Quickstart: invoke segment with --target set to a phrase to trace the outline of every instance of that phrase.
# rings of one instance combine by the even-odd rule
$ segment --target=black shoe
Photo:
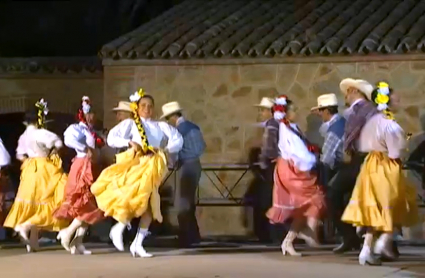
[[[336,254],[343,254],[343,253],[355,250],[359,250],[360,248],[360,244],[357,242],[359,241],[345,241],[337,247],[333,249],[333,252]]]

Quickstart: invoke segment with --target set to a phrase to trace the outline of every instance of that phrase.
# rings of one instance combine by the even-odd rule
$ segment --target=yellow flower
[[[389,84],[385,82],[379,82],[378,87],[381,88],[388,88],[389,86]]]
[[[389,102],[389,97],[386,95],[382,94],[378,94],[375,101],[378,104],[385,104]]]
[[[134,102],[133,101],[130,105],[130,106],[133,111],[136,111],[138,107],[138,104]]]
[[[142,88],[140,88],[138,92],[139,96],[142,97],[143,97],[145,93],[144,92]]]

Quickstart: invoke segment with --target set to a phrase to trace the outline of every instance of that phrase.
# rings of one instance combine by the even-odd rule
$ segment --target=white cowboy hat
[[[183,110],[180,106],[178,102],[170,102],[168,103],[167,103],[162,106],[162,109],[163,115],[159,118],[162,119],[166,117],[171,115],[171,114],[179,112]]]
[[[345,94],[346,94],[349,88],[353,87],[357,89],[366,95],[367,99],[371,100],[371,95],[374,88],[373,87],[370,83],[364,80],[359,79],[355,79],[348,78],[341,80],[340,86],[340,90]]]
[[[119,101],[118,106],[112,109],[112,111],[119,111],[132,112],[131,108],[130,107],[130,102],[124,101]]]
[[[275,102],[274,99],[266,97],[263,97],[260,103],[253,106],[258,107],[270,109],[274,106]]]
[[[338,100],[335,94],[323,94],[325,95],[320,95],[317,99],[317,106],[311,108],[311,111],[322,108],[326,107],[337,106],[338,106]]]

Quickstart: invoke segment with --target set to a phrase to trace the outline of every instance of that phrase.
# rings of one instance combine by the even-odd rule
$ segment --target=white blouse
[[[404,131],[396,121],[389,119],[382,113],[378,113],[371,118],[364,126],[362,130],[358,141],[359,151],[367,153],[373,151],[383,152],[388,154],[389,158],[396,159],[400,158],[406,146],[406,136]]]
[[[18,142],[18,146],[16,152],[17,159],[23,160],[26,154],[29,158],[46,157],[50,154],[50,150],[54,147],[58,149],[63,146],[62,140],[55,134],[45,129],[38,129],[33,125],[28,125],[25,131],[20,137]]]
[[[77,154],[77,157],[82,158],[87,155],[87,148],[95,149],[95,138],[91,133],[87,125],[81,122],[74,124],[70,125],[64,132],[64,142],[66,146],[75,150]]]
[[[301,171],[309,171],[315,166],[316,162],[316,156],[310,152],[305,144],[297,134],[296,134],[289,128],[283,123],[280,123],[279,128],[279,140],[278,145],[281,157],[286,160],[292,161],[295,167]],[[291,123],[291,127],[299,131],[299,129],[296,125]]]
[[[11,158],[3,143],[3,142],[0,137],[0,168],[10,164],[11,160]]]
[[[142,118],[141,120],[146,133],[149,144],[150,145],[155,148],[161,148],[166,139],[167,141],[165,150],[171,153],[178,153],[182,149],[183,143],[183,139],[177,129],[164,122],[160,122],[151,120],[150,119],[146,120]],[[142,144],[140,135],[134,120],[130,119],[126,119],[121,122],[110,130],[107,139],[107,143],[110,147],[119,148],[128,147],[130,141],[133,141],[141,145]]]

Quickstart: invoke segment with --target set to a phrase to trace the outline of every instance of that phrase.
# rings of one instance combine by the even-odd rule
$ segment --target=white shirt
[[[303,171],[309,171],[313,168],[316,163],[316,159],[315,155],[310,152],[305,144],[297,134],[296,134],[283,123],[280,123],[279,128],[279,140],[278,145],[281,157],[286,160],[291,161],[298,170]],[[296,125],[291,123],[291,127],[299,131],[299,129]]]
[[[3,143],[3,142],[0,137],[0,168],[10,164],[11,160],[11,158]]]
[[[64,142],[66,146],[75,150],[77,154],[77,157],[82,158],[87,155],[87,148],[95,149],[95,139],[91,133],[87,125],[81,122],[74,124],[70,125],[64,132]]]
[[[30,158],[42,157],[46,157],[50,154],[50,150],[54,147],[58,149],[63,146],[62,140],[55,134],[45,129],[38,129],[33,125],[28,125],[26,129],[19,139],[17,148],[16,153],[17,158],[20,160],[24,159],[24,155],[26,155]]]
[[[149,119],[147,120],[140,118],[146,133],[149,145],[155,148],[161,148],[165,142],[165,140],[168,140],[165,149],[170,153],[178,153],[182,149],[183,143],[183,139],[177,129],[164,122],[153,121]],[[141,137],[135,123],[132,119],[125,119],[113,128],[110,131],[107,138],[107,143],[110,147],[119,148],[127,147],[130,141],[133,141],[141,145]]]

